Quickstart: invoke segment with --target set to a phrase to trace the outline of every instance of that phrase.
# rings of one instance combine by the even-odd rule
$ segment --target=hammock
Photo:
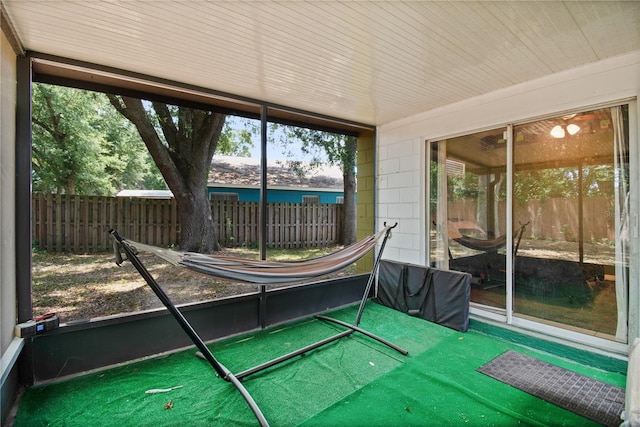
[[[496,251],[506,245],[506,234],[504,234],[492,239],[479,239],[463,235],[453,224],[452,221],[448,221],[448,228],[449,234],[453,240],[466,247],[475,250],[487,252]],[[515,233],[515,237],[517,237],[517,243],[514,247],[514,253],[516,253],[524,231],[529,222],[527,222],[519,227]]]
[[[323,276],[343,269],[352,264],[372,250],[382,236],[393,227],[386,227],[374,235],[364,238],[357,242],[340,250],[324,256],[301,261],[279,262],[254,260],[234,257],[210,255],[191,252],[180,252],[161,248],[123,239],[123,243],[131,246],[136,249],[150,252],[175,265],[181,266],[207,275],[246,282],[266,284],[278,283],[297,282]]]
[[[501,235],[494,239],[478,239],[466,236],[464,236],[457,238],[453,238],[453,240],[468,248],[475,250],[488,252],[489,251],[495,251],[505,246],[506,244],[506,235]]]
[[[121,248],[125,253],[127,258],[133,265],[199,350],[198,355],[207,360],[219,376],[225,380],[232,383],[244,399],[262,427],[269,427],[268,422],[252,397],[241,382],[242,378],[276,365],[357,332],[373,339],[405,355],[409,354],[406,350],[358,326],[378,268],[386,242],[392,229],[398,224],[387,226],[385,222],[385,228],[377,234],[363,239],[343,249],[328,255],[307,260],[290,262],[278,262],[260,261],[229,257],[219,257],[188,252],[184,253],[164,249],[125,240],[114,230],[109,230],[114,239],[114,249],[117,265],[122,264],[124,260],[121,255]],[[384,237],[362,296],[356,318],[353,324],[321,315],[316,316],[317,319],[334,323],[348,328],[337,334],[241,372],[234,374],[215,358],[200,336],[156,281],[137,256],[136,248],[147,250],[174,264],[206,274],[256,283],[292,282],[325,275],[339,270],[351,264],[369,252],[384,234]]]

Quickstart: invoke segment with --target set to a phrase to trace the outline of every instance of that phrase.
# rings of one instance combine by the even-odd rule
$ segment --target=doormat
[[[623,388],[608,384],[603,382],[510,350],[477,369],[477,371],[542,399],[584,417],[607,426],[619,426],[622,422],[620,416],[624,408],[625,392]]]

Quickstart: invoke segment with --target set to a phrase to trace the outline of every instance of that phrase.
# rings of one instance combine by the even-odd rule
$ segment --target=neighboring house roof
[[[267,161],[267,181],[270,188],[276,187],[287,188],[296,187],[343,191],[343,175],[340,167],[325,164],[311,169],[302,177],[298,176],[284,161]],[[209,186],[218,187],[222,186],[241,187],[259,187],[261,175],[259,158],[220,156],[213,156],[209,177]],[[302,163],[307,167],[310,163]]]
[[[267,166],[267,180],[270,188],[302,188],[320,190],[328,190],[343,191],[343,178],[341,169],[337,166],[323,165],[313,168],[303,177],[298,176],[295,172],[288,167],[285,161],[268,161]],[[209,175],[208,186],[215,187],[260,188],[260,159],[254,158],[223,156],[214,156]],[[174,194],[169,190],[121,190],[115,197],[156,198],[154,199],[172,198]],[[309,166],[309,162],[303,165]]]

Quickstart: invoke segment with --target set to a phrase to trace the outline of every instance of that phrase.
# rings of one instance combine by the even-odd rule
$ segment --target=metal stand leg
[[[386,233],[375,261],[374,266],[371,273],[361,301],[354,325],[357,326],[359,325],[369,293],[378,270],[381,258],[389,236],[390,236],[391,230],[397,226],[397,223],[391,227],[387,229]]]
[[[349,329],[338,334],[282,356],[271,360],[239,373],[236,375],[240,379],[281,363],[320,347],[335,341],[345,336],[351,335],[354,332],[359,332],[395,350],[404,355],[408,355],[408,351],[370,332],[358,327],[373,281],[377,272],[384,247],[392,229],[396,227],[397,223],[392,227],[388,228],[384,239],[377,257],[361,300],[355,324],[353,325],[325,316],[316,316],[317,319],[335,323],[346,327]]]
[[[339,320],[324,316],[316,316],[317,319],[326,321],[338,324],[347,327],[351,331],[344,331],[347,332],[356,332],[356,331],[373,339],[395,350],[404,355],[408,355],[408,351],[366,330],[361,328]]]
[[[240,381],[243,378],[335,341],[356,332],[361,333],[407,356],[407,351],[384,339],[363,329],[358,327],[374,280],[377,272],[385,245],[392,229],[396,227],[397,223],[392,227],[388,227],[363,294],[355,321],[353,325],[324,316],[316,316],[317,319],[334,323],[344,326],[349,329],[333,336],[304,347],[300,349],[251,368],[234,375],[216,359],[200,337],[147,270],[131,248],[118,234],[114,229],[110,231],[114,238],[126,253],[128,258],[165,306],[178,322],[200,351],[202,355],[223,379],[232,383],[240,392],[262,426],[268,426],[266,419],[253,399]],[[122,259],[116,254],[117,262],[121,263]],[[264,299],[264,285],[262,291]]]
[[[125,252],[129,260],[169,311],[200,351],[205,359],[209,362],[219,376],[225,380],[232,383],[239,391],[251,409],[261,426],[268,427],[269,425],[266,419],[257,405],[247,390],[233,374],[223,365],[217,360],[197,333],[179,310],[173,303],[169,297],[159,285],[139,259],[133,250],[115,230],[110,230],[111,234]]]
[[[347,323],[339,320],[324,316],[316,316],[318,319],[335,323],[346,327],[353,331],[359,332],[395,350],[404,355],[408,355],[408,351],[370,332],[358,327],[374,280],[377,273],[385,245],[392,229],[396,227],[397,223],[395,225],[387,230],[380,249],[375,261],[374,266],[370,275],[360,303],[359,309],[355,321],[353,325]]]

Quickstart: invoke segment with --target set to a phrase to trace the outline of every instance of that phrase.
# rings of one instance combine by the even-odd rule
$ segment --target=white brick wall
[[[380,224],[384,223],[391,224],[398,222],[398,227],[393,230],[392,239],[388,241],[384,256],[387,259],[413,263],[422,263],[424,258],[423,251],[420,245],[423,227],[419,219],[423,208],[423,196],[421,192],[422,160],[424,153],[421,146],[423,143],[420,137],[391,143],[380,147],[377,175],[377,215]]]

